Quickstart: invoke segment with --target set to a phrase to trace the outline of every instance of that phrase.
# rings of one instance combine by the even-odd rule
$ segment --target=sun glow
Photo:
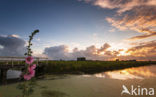
[[[125,50],[123,51],[119,51],[121,52],[117,55],[120,56],[126,56],[131,54],[129,52],[128,54]]]
[[[129,54],[131,53],[127,52],[127,48],[121,50],[119,50],[119,54],[116,56],[124,56],[131,55]]]

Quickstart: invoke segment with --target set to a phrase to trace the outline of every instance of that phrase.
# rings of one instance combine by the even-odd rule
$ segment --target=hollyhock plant
[[[34,60],[33,56],[32,58],[32,53],[33,53],[31,49],[32,43],[31,42],[35,34],[39,32],[39,30],[36,30],[33,32],[32,33],[29,37],[28,45],[27,48],[27,52],[24,54],[27,56],[25,60],[26,64],[26,67],[22,75],[23,75],[23,77],[25,81],[23,83],[19,84],[17,88],[21,90],[22,90],[22,97],[25,97],[31,95],[33,93],[35,82],[34,84],[34,80],[30,80],[35,76],[35,72],[36,64],[33,64]]]
[[[26,61],[27,64],[32,64],[34,60],[32,56],[28,56],[25,61]]]

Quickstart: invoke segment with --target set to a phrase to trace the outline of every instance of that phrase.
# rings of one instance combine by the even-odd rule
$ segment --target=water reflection
[[[21,71],[15,70],[8,70],[7,73],[7,79],[18,78],[20,77],[21,73]]]
[[[99,78],[109,78],[122,80],[131,79],[142,79],[150,77],[156,77],[156,65],[150,65],[152,66],[148,66],[138,67],[126,69],[114,71],[106,72],[96,74],[92,75]],[[84,77],[89,77],[89,74],[88,76],[84,75],[86,76]]]

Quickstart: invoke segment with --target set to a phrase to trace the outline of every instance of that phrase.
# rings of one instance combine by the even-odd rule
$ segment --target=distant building
[[[133,60],[128,60],[131,61],[135,61],[133,62],[137,61],[135,59]]]
[[[77,61],[86,61],[86,58],[84,57],[79,57],[78,56]]]
[[[116,59],[116,61],[119,61],[119,59]]]

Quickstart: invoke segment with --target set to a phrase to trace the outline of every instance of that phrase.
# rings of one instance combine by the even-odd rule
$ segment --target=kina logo
[[[129,90],[124,84],[122,87],[123,89],[121,93],[121,95],[125,94],[137,96],[138,95],[152,95],[150,96],[154,95],[154,91],[155,93],[154,88],[145,88],[138,85],[137,87],[134,87],[132,84]]]

